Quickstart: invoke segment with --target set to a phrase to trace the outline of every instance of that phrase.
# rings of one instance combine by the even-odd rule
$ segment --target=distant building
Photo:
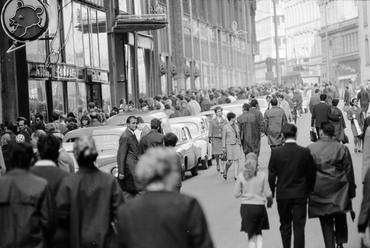
[[[370,56],[369,47],[370,29],[369,24],[370,26],[370,2],[366,1],[360,1],[358,2],[359,6],[359,12],[358,30],[359,48],[359,52],[361,59],[361,74],[362,82],[363,84],[367,84],[370,80]]]
[[[276,56],[275,41],[274,18],[273,0],[257,0],[256,21],[256,26],[257,42],[259,43],[259,47],[260,53],[255,56],[256,83],[262,83],[271,82],[270,78],[268,77],[267,72],[268,66],[267,59],[271,58],[273,63],[272,71],[273,73],[273,77],[277,77],[276,70]],[[286,49],[285,28],[285,19],[284,12],[283,1],[276,1],[277,14],[278,36],[279,53],[281,69],[282,74],[285,74],[286,69],[285,66]]]
[[[331,81],[337,85],[341,94],[343,94],[343,90],[350,80],[357,86],[361,83],[361,66],[359,48],[358,35],[359,25],[357,1],[319,1],[321,16],[321,30],[320,35],[322,39],[322,63],[321,70],[323,81]],[[330,75],[327,75],[327,56],[329,56],[329,71]],[[326,30],[328,33],[328,43],[326,43]]]
[[[286,56],[287,66],[287,71],[285,75],[285,80],[297,81],[301,78],[302,82],[305,83],[312,84],[319,83],[321,75],[321,66],[322,52],[320,32],[321,21],[320,16],[320,9],[316,1],[296,0],[284,0],[285,22],[287,46]]]

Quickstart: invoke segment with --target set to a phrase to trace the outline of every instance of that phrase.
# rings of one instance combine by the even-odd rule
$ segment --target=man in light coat
[[[266,126],[265,129],[265,133],[268,138],[268,143],[272,149],[276,147],[282,146],[284,142],[284,138],[282,132],[282,128],[285,123],[287,123],[287,119],[284,110],[277,106],[279,100],[275,99],[271,99],[271,109],[267,110],[264,117]]]

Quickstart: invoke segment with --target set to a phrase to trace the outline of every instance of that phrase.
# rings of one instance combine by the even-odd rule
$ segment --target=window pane
[[[63,92],[63,83],[59,81],[53,81],[52,84],[52,92],[53,106],[53,110],[58,110],[62,113],[64,113],[64,109]]]
[[[103,12],[99,11],[97,12],[98,16],[99,34],[99,42],[100,62],[100,67],[103,69],[109,69],[109,64],[108,45],[107,31],[106,24],[106,14]]]
[[[83,25],[83,38],[84,50],[85,64],[86,66],[90,66],[91,65],[90,56],[90,36],[89,31],[90,33],[89,26],[89,18],[90,14],[89,13],[89,9],[85,7],[82,7],[82,17],[81,22]]]
[[[149,51],[147,54],[144,49],[140,48],[138,50],[138,65],[139,83],[139,91],[140,97],[146,97],[147,91],[147,69],[146,58],[150,56],[146,56],[144,55],[149,54]]]
[[[92,62],[94,67],[98,67],[100,66],[99,57],[99,51],[98,34],[99,30],[98,28],[97,15],[96,10],[91,9],[90,11],[91,15],[90,24],[91,42],[91,46]]]
[[[36,113],[40,113],[44,116],[44,120],[47,121],[47,108],[46,93],[45,82],[43,81],[36,81],[30,80],[29,83],[29,99],[30,117],[33,117]]]
[[[60,51],[60,30],[58,27],[59,23],[58,18],[50,18],[48,29],[49,34],[54,38],[50,43],[50,53],[51,53],[50,57],[50,61],[53,63],[62,62],[61,60]],[[49,16],[58,16],[59,12],[58,11],[58,1],[50,1],[49,4]]]
[[[73,15],[74,21],[73,19],[74,31],[73,29],[74,35],[74,41],[75,61],[76,65],[80,66],[84,66],[85,65],[84,58],[84,44],[83,42],[84,38],[82,24],[82,16],[81,5],[75,2],[73,4],[73,9],[74,13]]]
[[[65,6],[63,10],[64,33],[65,51],[65,57],[66,55],[65,61],[66,63],[73,64],[75,63],[74,60],[75,53],[74,48],[74,30],[73,25],[72,14],[73,8],[72,10],[73,4],[72,2],[71,4],[69,0],[63,0],[63,6]]]
[[[26,48],[26,56],[28,61],[36,62],[45,63],[46,57],[45,41],[41,40],[37,40],[32,42],[27,43]]]
[[[119,6],[119,10],[121,11],[128,12],[128,0],[119,0],[118,2]]]
[[[68,94],[68,112],[73,112],[79,119],[83,115],[84,111],[88,111],[86,109],[87,106],[86,101],[86,88],[84,83],[72,82],[68,82],[67,86]]]
[[[111,96],[110,87],[111,86],[102,84],[101,86],[102,94],[103,108],[104,113],[110,113],[111,109]]]

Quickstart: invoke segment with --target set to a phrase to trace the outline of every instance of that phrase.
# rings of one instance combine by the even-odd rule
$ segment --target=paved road
[[[183,193],[196,197],[201,203],[205,211],[214,242],[216,248],[241,248],[247,247],[247,235],[240,232],[240,223],[241,221],[239,212],[240,204],[239,199],[235,199],[232,192],[234,183],[233,174],[233,170],[229,170],[229,176],[227,182],[222,178],[221,174],[217,173],[215,166],[211,166],[207,171],[200,171],[198,176],[194,177],[189,176],[183,183]],[[264,231],[263,235],[265,248],[278,248],[282,247],[279,229],[279,220],[275,201],[273,207],[268,210],[270,225],[270,230]],[[362,197],[361,168],[362,154],[353,153],[354,147],[349,123],[347,123],[346,133],[350,139],[349,147],[351,151],[354,164],[357,188],[357,196],[353,203],[355,212],[358,214]],[[320,248],[324,247],[320,224],[318,219],[308,219],[306,227],[306,248]],[[311,144],[309,135],[311,114],[305,114],[297,121],[298,131],[298,144],[305,146]],[[357,220],[353,223],[349,216],[347,216],[349,232],[349,243],[344,247],[355,248],[359,247],[357,242],[357,230],[356,226]],[[262,140],[262,150],[260,156],[260,169],[266,172],[270,154],[270,149],[267,144],[267,140],[265,136]]]

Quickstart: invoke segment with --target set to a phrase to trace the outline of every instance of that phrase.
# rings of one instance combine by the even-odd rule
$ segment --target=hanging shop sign
[[[54,65],[52,68],[52,78],[55,80],[69,81],[73,81],[78,80],[78,71],[76,67],[75,66],[65,65]]]
[[[28,66],[28,74],[30,78],[39,79],[46,79],[46,80],[51,78],[51,75],[50,68],[46,67],[45,64],[41,63],[29,63]]]
[[[48,28],[49,22],[48,12],[45,4],[38,0],[8,0],[3,7],[1,14],[1,22],[3,29],[8,36],[12,39],[19,42],[23,42],[36,40],[42,36]]]
[[[108,84],[109,82],[108,72],[99,70],[91,69],[87,69],[87,76],[88,82],[93,83],[103,83]]]

